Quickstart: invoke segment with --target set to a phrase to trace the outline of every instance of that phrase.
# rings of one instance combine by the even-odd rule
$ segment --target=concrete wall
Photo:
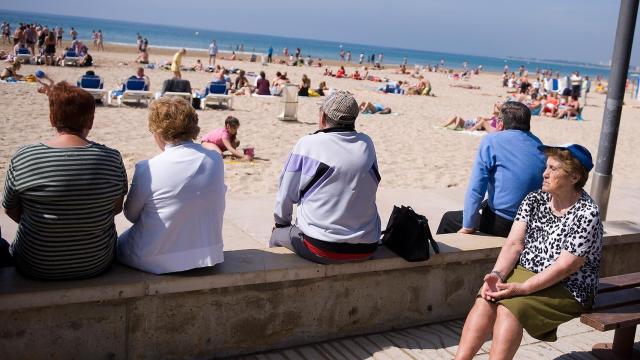
[[[382,249],[376,259],[365,263],[324,266],[309,263],[282,249],[268,250],[242,250],[226,253],[225,265],[213,270],[203,270],[168,276],[152,276],[119,266],[102,278],[75,282],[43,283],[22,279],[10,269],[0,271],[0,351],[4,359],[54,358],[135,359],[207,358],[245,353],[464,317],[481,283],[482,276],[492,268],[502,240],[490,237],[447,235],[438,238],[444,252],[423,263],[407,263]],[[640,271],[640,226],[629,223],[607,224],[602,274],[609,275]]]

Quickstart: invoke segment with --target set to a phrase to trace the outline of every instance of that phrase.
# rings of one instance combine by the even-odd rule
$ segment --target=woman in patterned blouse
[[[492,333],[491,358],[513,358],[520,344],[524,328],[534,338],[544,341],[555,341],[557,326],[576,317],[590,308],[598,285],[598,274],[602,245],[603,230],[597,205],[583,189],[593,165],[591,155],[587,149],[577,144],[570,144],[557,147],[543,147],[548,158],[541,190],[528,194],[521,204],[509,235],[500,253],[493,271],[484,276],[484,283],[465,323],[457,353],[455,359],[471,359]]]

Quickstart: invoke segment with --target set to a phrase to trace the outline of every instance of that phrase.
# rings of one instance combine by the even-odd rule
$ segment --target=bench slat
[[[600,279],[600,285],[599,283],[598,293],[602,293],[627,288],[640,286],[640,272],[639,272],[615,276]]]
[[[621,290],[613,291],[598,294],[595,299],[595,302],[593,306],[593,311],[595,312],[614,307],[618,307],[633,304],[640,304],[640,288],[629,288]]]
[[[605,331],[632,326],[634,326],[640,323],[640,303],[628,306],[609,309],[602,312],[583,314],[580,319],[582,323],[590,326],[600,331]]]

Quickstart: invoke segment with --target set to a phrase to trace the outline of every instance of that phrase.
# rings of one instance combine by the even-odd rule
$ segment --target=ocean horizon
[[[62,26],[65,31],[64,39],[69,39],[69,30],[72,26],[79,32],[79,39],[90,43],[92,31],[102,30],[105,42],[118,45],[135,45],[137,33],[149,40],[150,50],[154,47],[171,49],[184,48],[195,50],[206,50],[212,39],[216,39],[220,50],[225,52],[238,51],[242,44],[244,52],[265,53],[271,45],[275,55],[281,55],[284,47],[288,48],[290,53],[294,53],[296,48],[301,48],[302,57],[310,56],[315,59],[339,60],[340,46],[352,53],[351,62],[357,63],[361,52],[365,55],[365,60],[373,54],[383,53],[385,64],[401,64],[406,56],[409,68],[415,65],[435,65],[444,60],[446,67],[460,69],[466,61],[469,68],[483,67],[484,71],[502,72],[506,63],[511,71],[516,71],[522,65],[531,73],[544,69],[565,75],[578,70],[582,75],[608,77],[610,68],[602,65],[561,60],[547,60],[522,58],[515,55],[504,58],[465,54],[457,54],[425,50],[400,48],[324,40],[243,33],[217,30],[133,22],[73,16],[0,10],[0,21],[8,21],[13,31],[19,23],[37,23],[51,27]]]

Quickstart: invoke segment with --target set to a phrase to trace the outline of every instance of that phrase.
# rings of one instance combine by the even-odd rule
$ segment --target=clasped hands
[[[491,273],[484,276],[484,283],[481,290],[481,295],[485,300],[493,302],[503,299],[519,296],[527,295],[530,293],[527,286],[522,283],[504,283],[496,273]]]

